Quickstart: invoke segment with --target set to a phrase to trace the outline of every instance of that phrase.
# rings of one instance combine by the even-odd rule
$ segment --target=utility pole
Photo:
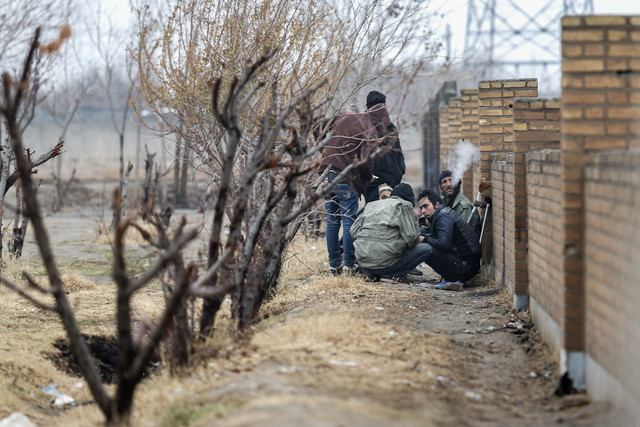
[[[467,20],[465,30],[464,56],[466,68],[477,70],[480,78],[489,79],[530,77],[547,78],[550,82],[542,82],[541,89],[555,87],[559,92],[560,82],[560,18],[565,15],[586,14],[593,13],[593,0],[548,0],[544,2],[526,2],[515,0],[467,0]]]

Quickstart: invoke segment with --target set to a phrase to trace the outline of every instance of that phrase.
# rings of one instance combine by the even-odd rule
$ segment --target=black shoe
[[[415,268],[411,270],[406,274],[412,275],[419,276],[423,275],[423,272],[416,268]]]
[[[329,270],[330,274],[337,276],[342,274],[343,268],[344,267],[341,266],[337,267],[330,267]]]
[[[363,276],[364,274],[363,270],[360,268],[358,264],[354,264],[354,266],[352,267],[346,267],[346,273],[352,276]]]
[[[379,282],[380,280],[380,276],[369,273],[367,273],[365,277],[365,282]]]

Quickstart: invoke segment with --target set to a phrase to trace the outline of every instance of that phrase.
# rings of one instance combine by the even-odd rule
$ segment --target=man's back
[[[417,220],[411,203],[396,197],[392,197],[388,199],[376,201],[367,204],[363,211],[353,224],[351,230],[351,235],[353,239],[358,263],[365,268],[378,269],[388,267],[394,264],[402,254],[416,245],[420,236]]]
[[[374,126],[366,113],[346,113],[337,117],[331,129],[333,135],[325,147],[321,164],[323,170],[329,165],[334,172],[340,172],[355,161],[360,160],[366,156],[371,143],[377,139],[377,134]],[[346,180],[359,194],[363,193],[367,184],[372,178],[372,172],[373,160],[347,174]]]

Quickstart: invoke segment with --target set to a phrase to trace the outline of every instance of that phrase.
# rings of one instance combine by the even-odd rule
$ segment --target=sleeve
[[[432,226],[432,235],[425,238],[425,242],[442,251],[448,252],[452,250],[454,221],[450,216],[442,212],[440,212],[438,220]]]
[[[351,226],[350,230],[350,234],[353,241],[355,242],[362,227],[364,221],[365,215],[361,214],[362,215],[359,215]]]
[[[400,232],[400,236],[408,249],[412,249],[418,243],[420,235],[420,231],[417,218],[411,207],[406,204],[399,204],[399,210],[396,216]]]
[[[403,175],[404,175],[406,171],[406,167],[405,160],[401,146],[400,142],[399,137],[396,136],[396,140],[394,144],[394,150],[396,150],[397,162],[399,168],[402,176]]]
[[[477,209],[473,212],[473,213],[469,221],[469,225],[474,231],[478,237],[480,233],[481,229],[481,222],[479,213]]]
[[[371,159],[363,165],[359,167],[359,172],[362,180],[366,183],[372,182],[373,176],[373,167],[374,161],[375,160]],[[360,159],[362,159],[369,155],[375,143],[375,137],[372,137],[369,132],[363,140],[360,145]],[[375,133],[375,127],[373,131]]]

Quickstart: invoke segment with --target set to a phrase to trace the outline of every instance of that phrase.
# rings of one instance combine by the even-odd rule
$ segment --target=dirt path
[[[385,282],[370,284],[338,278],[338,290],[330,286],[316,295],[283,307],[280,319],[252,341],[261,360],[240,373],[216,372],[225,379],[203,400],[220,404],[235,401],[238,408],[223,416],[217,414],[215,419],[223,425],[377,425],[508,426],[569,425],[591,426],[624,425],[624,419],[603,403],[591,403],[583,393],[554,397],[560,375],[546,347],[542,344],[526,313],[516,314],[509,310],[500,289],[474,288],[460,292],[438,291],[417,286]],[[212,418],[204,417],[193,425],[208,425]],[[434,281],[431,270],[419,279]]]

